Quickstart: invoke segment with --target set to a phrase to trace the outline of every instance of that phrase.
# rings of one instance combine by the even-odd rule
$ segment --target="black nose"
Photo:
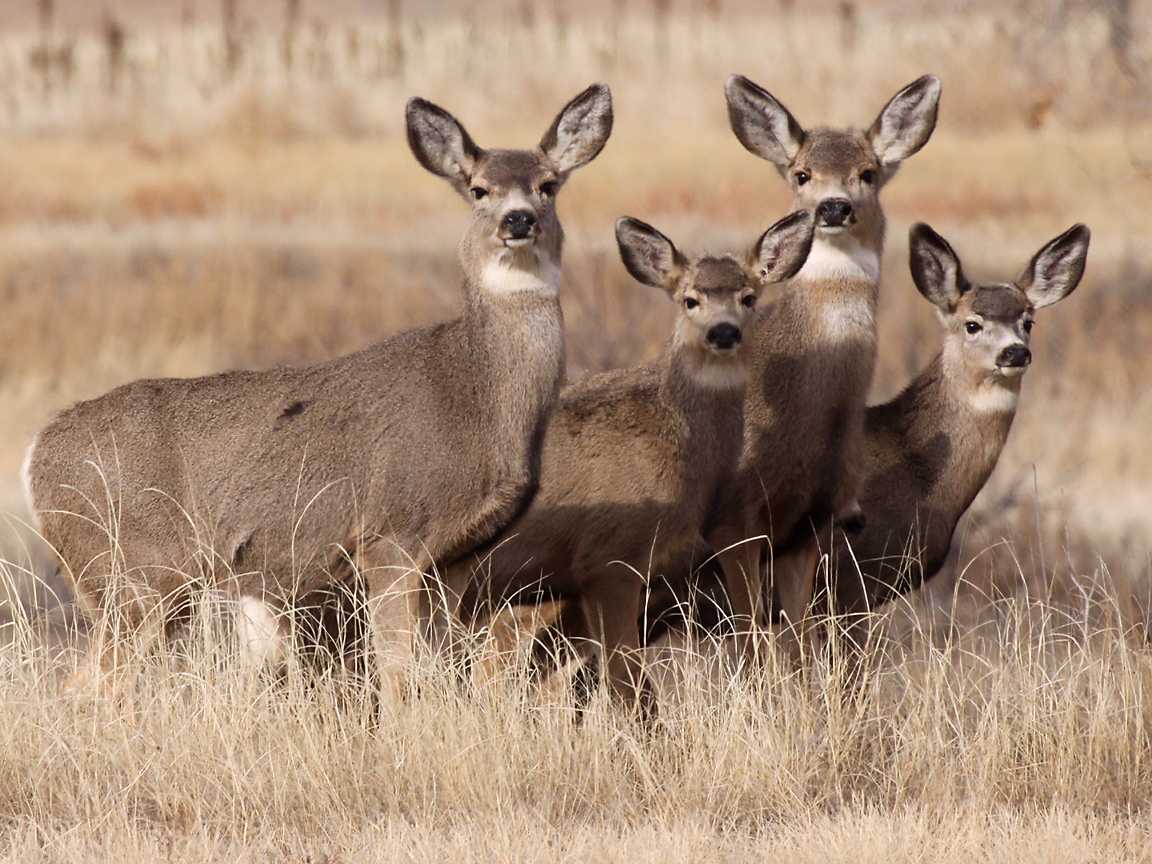
[[[716,324],[708,330],[706,338],[709,344],[720,349],[729,349],[741,342],[742,334],[740,328],[730,323]]]
[[[822,201],[817,205],[816,214],[818,223],[832,227],[842,226],[852,213],[852,206],[850,200],[839,198],[830,198]]]
[[[1025,367],[1029,365],[1032,357],[1030,349],[1026,346],[1020,344],[1016,344],[1003,349],[997,357],[997,365],[1004,367]]]
[[[514,210],[509,212],[502,218],[501,228],[508,234],[510,238],[519,240],[528,238],[533,227],[536,223],[536,217],[532,212],[525,210]]]

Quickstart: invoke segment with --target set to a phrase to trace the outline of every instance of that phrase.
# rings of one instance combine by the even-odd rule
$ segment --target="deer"
[[[223,586],[238,599],[257,641],[270,642],[296,597],[355,578],[365,589],[377,686],[386,700],[403,698],[405,670],[413,655],[424,573],[486,541],[522,510],[536,489],[543,435],[564,375],[565,349],[559,290],[563,230],[556,209],[557,194],[572,172],[598,156],[611,133],[613,114],[609,88],[596,83],[569,101],[532,149],[482,149],[450,113],[428,101],[413,97],[406,105],[407,142],[420,165],[448,181],[472,208],[460,245],[462,313],[455,319],[400,333],[351,354],[313,365],[224,372],[200,378],[140,379],[66,409],[34,436],[22,468],[28,502],[39,529],[75,585],[78,602],[94,620],[93,637],[69,684],[86,688],[112,671],[124,646],[156,644],[194,588]]]
[[[864,524],[861,506],[864,412],[877,354],[876,311],[886,224],[879,194],[905,160],[924,147],[935,127],[941,84],[934,75],[925,75],[894,94],[868,129],[803,128],[775,96],[743,76],[733,75],[725,82],[730,125],[741,144],[753,154],[772,163],[793,192],[793,210],[812,209],[816,227],[811,253],[801,271],[757,317],[745,409],[745,439],[739,464],[726,483],[706,539],[723,573],[733,612],[737,654],[743,664],[757,662],[760,629],[765,626],[765,553],[796,547],[787,573],[767,554],[771,587],[780,598],[790,655],[799,660],[804,642],[803,625],[813,598],[818,554],[817,529],[833,518],[850,528]]]
[[[638,657],[639,635],[637,625],[646,579],[661,573],[668,562],[699,551],[702,531],[723,480],[734,468],[743,444],[743,414],[756,301],[766,286],[793,276],[803,265],[812,243],[814,220],[809,210],[791,213],[766,231],[745,257],[705,254],[688,259],[667,237],[645,222],[625,217],[617,222],[616,235],[624,266],[637,282],[663,290],[677,306],[672,335],[659,359],[636,367],[605,372],[565,387],[544,433],[539,490],[524,512],[486,544],[450,566],[442,581],[458,592],[449,600],[465,611],[460,617],[475,626],[500,604],[548,596],[564,600],[590,638],[581,647],[599,658],[615,702],[652,718],[656,709]]]
[[[941,351],[894,399],[867,409],[865,424],[864,483],[861,504],[868,516],[866,526],[850,537],[836,530],[825,588],[830,611],[840,617],[850,656],[859,656],[864,647],[870,611],[914,589],[940,571],[948,554],[956,526],[995,468],[1014,421],[1024,375],[1033,360],[1029,344],[1036,311],[1061,301],[1079,285],[1085,270],[1091,231],[1078,223],[1043,246],[1011,282],[971,283],[964,275],[959,258],[950,245],[926,223],[916,223],[909,232],[910,266],[916,288],[935,308],[944,332]]]

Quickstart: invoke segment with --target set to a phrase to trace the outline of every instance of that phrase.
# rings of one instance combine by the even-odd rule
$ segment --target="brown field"
[[[0,855],[7,860],[456,861],[755,861],[1111,861],[1152,859],[1152,659],[1145,642],[1152,601],[1152,378],[1152,7],[1147,2],[781,3],[604,0],[578,10],[569,4],[237,1],[84,3],[80,0],[4,0],[0,15],[0,591]],[[953,560],[929,587],[883,615],[882,662],[860,692],[844,698],[835,666],[818,665],[805,681],[774,667],[754,682],[727,676],[718,646],[675,643],[651,653],[665,690],[660,730],[649,736],[598,702],[577,727],[562,694],[531,695],[516,664],[503,664],[462,694],[433,660],[421,665],[421,696],[377,723],[365,701],[335,684],[311,685],[293,670],[278,684],[246,667],[208,619],[188,641],[147,660],[133,709],[58,694],[55,682],[69,662],[70,599],[27,521],[17,472],[30,436],[59,409],[134,378],[317,361],[458,311],[456,246],[467,208],[409,155],[402,130],[404,100],[421,94],[454,112],[483,146],[528,146],[566,100],[595,79],[611,84],[617,125],[603,156],[574,176],[559,201],[568,236],[563,291],[572,378],[655,355],[672,320],[666,299],[630,280],[615,254],[612,223],[626,213],[653,223],[686,248],[742,249],[785,212],[789,198],[772,168],[743,151],[726,125],[723,78],[738,71],[769,88],[804,124],[869,122],[898,87],[931,70],[945,82],[938,131],[883,193],[889,221],[876,400],[894,394],[939,348],[939,327],[907,274],[907,228],[926,220],[955,246],[972,278],[1009,279],[1043,243],[1080,220],[1094,231],[1086,278],[1070,300],[1040,314],[1020,412],[998,468],[957,532]]]

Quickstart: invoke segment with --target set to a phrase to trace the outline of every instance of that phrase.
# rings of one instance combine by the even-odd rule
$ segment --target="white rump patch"
[[[25,500],[31,514],[31,520],[38,533],[42,530],[33,494],[31,472],[31,465],[35,448],[39,440],[39,433],[36,433],[26,452],[20,472],[20,476]]]
[[[1016,411],[1020,394],[1016,391],[993,383],[979,386],[969,394],[969,404],[973,410],[979,413],[1011,413]]]
[[[521,257],[504,254],[500,254],[489,260],[481,274],[480,281],[482,290],[495,295],[508,295],[520,293],[539,293],[553,295],[558,294],[560,281],[560,268],[551,261],[541,261],[535,256],[531,256],[531,270],[510,262],[508,258]]]
[[[823,237],[818,229],[809,255],[797,278],[810,281],[823,280],[841,281],[846,280],[864,280],[878,284],[880,275],[880,259],[876,252],[866,248],[848,234]]]
[[[241,652],[255,665],[279,665],[287,660],[287,635],[276,610],[260,599],[251,595],[242,595],[239,600],[236,618],[236,629]]]

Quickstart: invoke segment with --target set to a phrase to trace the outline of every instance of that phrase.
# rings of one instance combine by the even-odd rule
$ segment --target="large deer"
[[[917,586],[941,570],[957,524],[994,469],[1015,417],[1023,375],[1033,359],[1029,345],[1035,311],[1060,301],[1078,286],[1085,269],[1090,233],[1086,226],[1077,224],[1041,248],[1011,283],[971,283],[964,276],[959,258],[947,242],[927,225],[919,222],[910,231],[910,264],[914,282],[923,296],[935,306],[944,329],[943,349],[896,398],[867,410],[862,506],[867,514],[867,526],[848,539],[838,531],[829,580],[831,611],[850,617],[845,623],[852,650],[862,649],[870,611]]]
[[[453,116],[422,98],[407,103],[408,142],[421,165],[447,180],[472,206],[461,244],[463,314],[454,320],[402,333],[356,353],[318,365],[225,373],[202,378],[139,380],[67,409],[34,438],[23,469],[28,500],[44,535],[75,582],[78,598],[98,616],[89,652],[73,680],[78,685],[109,670],[123,644],[151,645],[194,586],[223,586],[239,597],[258,631],[297,597],[356,574],[365,584],[376,665],[384,691],[397,695],[410,657],[423,573],[489,539],[526,505],[536,485],[542,435],[564,371],[564,339],[558,292],[563,233],[556,211],[556,194],[571,172],[597,156],[610,134],[613,116],[609,89],[597,83],[576,97],[559,113],[537,147],[525,150],[481,149]]]
[[[928,74],[897,92],[868,129],[804,129],[774,96],[742,76],[731,76],[726,85],[729,115],[735,135],[750,152],[773,163],[794,193],[793,209],[812,209],[816,218],[815,240],[806,265],[757,323],[747,399],[744,450],[707,540],[718,556],[732,604],[741,657],[755,657],[758,630],[765,622],[763,562],[770,548],[800,547],[786,573],[768,557],[768,566],[787,621],[796,629],[806,617],[813,595],[818,548],[815,531],[833,517],[860,525],[864,411],[876,359],[876,311],[885,228],[879,193],[903,161],[923,147],[934,129],[941,86],[937,78]]]
[[[602,653],[609,683],[621,702],[651,709],[636,651],[640,645],[637,621],[647,576],[663,573],[669,561],[699,553],[702,530],[721,482],[734,468],[743,443],[743,411],[756,299],[767,284],[791,277],[803,264],[812,242],[813,216],[799,210],[769,229],[745,258],[705,255],[689,260],[664,235],[642,222],[624,218],[617,223],[617,238],[625,266],[637,281],[664,290],[678,306],[673,335],[661,358],[647,365],[604,373],[564,389],[544,438],[539,491],[526,511],[484,547],[452,567],[443,580],[463,595],[464,608],[480,616],[500,603],[543,593],[568,599],[580,622],[580,631],[592,638],[583,644]]]

